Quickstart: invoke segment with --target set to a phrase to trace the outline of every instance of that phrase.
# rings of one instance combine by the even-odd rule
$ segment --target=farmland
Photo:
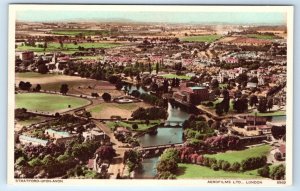
[[[218,35],[214,34],[212,35],[207,35],[191,36],[184,37],[180,40],[190,42],[205,42],[210,43],[215,41],[219,39],[220,37],[221,39],[221,35]]]

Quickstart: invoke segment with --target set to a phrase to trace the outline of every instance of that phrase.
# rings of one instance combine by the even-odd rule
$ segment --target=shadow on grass
[[[176,174],[177,175],[179,176],[185,174],[187,167],[178,167]]]

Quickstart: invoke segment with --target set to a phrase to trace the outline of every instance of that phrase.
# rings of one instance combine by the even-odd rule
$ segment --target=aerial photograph
[[[199,9],[172,11],[172,5],[165,12],[161,9],[142,10],[126,7],[121,10],[107,9],[100,5],[99,10],[55,9],[26,9],[16,11],[13,58],[13,93],[15,104],[10,106],[14,114],[13,140],[13,178],[18,179],[140,179],[213,180],[218,179],[268,181],[277,180],[283,184],[286,179],[286,154],[286,134],[287,120],[287,49],[288,36],[287,13],[283,11],[244,11],[228,12]]]

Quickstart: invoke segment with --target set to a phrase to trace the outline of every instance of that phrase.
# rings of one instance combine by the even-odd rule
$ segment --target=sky
[[[69,10],[61,11],[37,11],[29,10],[23,11],[18,10],[16,14],[18,21],[45,22],[70,21],[116,21],[118,20],[123,21],[146,22],[155,22],[178,23],[192,23],[196,24],[207,23],[217,23],[240,24],[286,24],[286,15],[281,12],[169,12],[171,11],[165,12],[159,11],[155,12],[151,11],[145,11],[141,12],[137,11],[132,11],[128,12],[124,11],[73,11]]]

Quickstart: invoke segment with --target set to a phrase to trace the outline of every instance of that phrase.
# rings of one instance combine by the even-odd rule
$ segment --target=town
[[[287,29],[284,25],[188,24],[133,22],[66,22],[31,22],[17,21],[15,39],[15,117],[14,178],[94,179],[201,179],[216,178],[285,180],[286,139]]]

